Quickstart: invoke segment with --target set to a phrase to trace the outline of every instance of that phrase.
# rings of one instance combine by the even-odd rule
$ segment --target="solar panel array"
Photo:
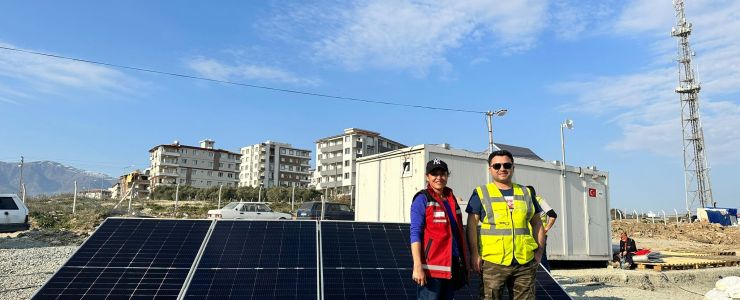
[[[298,221],[294,222],[276,221],[219,221],[214,228],[185,296],[186,299],[203,299],[207,298],[224,299],[316,299],[318,291],[317,229],[315,221]]]
[[[204,220],[111,219],[107,219],[98,229],[77,251],[68,261],[35,295],[34,299],[107,299],[138,297],[153,299],[176,299],[192,266],[212,222]]]
[[[410,225],[404,224],[321,221],[318,229],[316,221],[260,221],[124,219],[108,219],[98,229],[35,295],[33,299],[323,299],[415,299],[418,286],[411,278],[412,260],[408,241]],[[537,272],[536,299],[571,299],[543,268]],[[480,280],[477,275],[472,277],[469,285],[456,293],[456,299],[478,299]]]

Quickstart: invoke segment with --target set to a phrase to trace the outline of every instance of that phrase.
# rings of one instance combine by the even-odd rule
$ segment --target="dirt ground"
[[[612,240],[618,244],[620,232],[624,231],[636,241],[638,248],[644,248],[662,251],[674,251],[700,253],[709,253],[721,251],[740,251],[740,227],[723,227],[716,224],[702,223],[672,223],[664,224],[663,222],[647,223],[642,219],[639,223],[635,220],[624,220],[620,221],[612,221]]]

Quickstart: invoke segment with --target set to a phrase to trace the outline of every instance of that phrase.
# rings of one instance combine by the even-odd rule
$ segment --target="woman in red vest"
[[[438,159],[427,162],[426,169],[427,188],[415,194],[411,207],[411,222],[410,231],[411,249],[413,260],[413,279],[419,286],[417,293],[418,299],[453,299],[455,290],[459,289],[465,285],[468,279],[465,235],[463,233],[462,214],[452,190],[446,186],[449,173],[446,163]]]

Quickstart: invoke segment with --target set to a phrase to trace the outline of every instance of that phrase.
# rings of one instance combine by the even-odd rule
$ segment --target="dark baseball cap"
[[[428,174],[432,172],[432,171],[436,169],[440,169],[448,173],[449,173],[448,167],[446,163],[443,161],[439,159],[433,159],[428,162],[426,166],[426,174]]]

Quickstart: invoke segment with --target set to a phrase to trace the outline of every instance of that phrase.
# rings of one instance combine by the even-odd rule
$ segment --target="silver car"
[[[293,217],[289,214],[285,213],[275,212],[265,203],[261,202],[231,202],[222,208],[208,211],[208,219],[240,219],[261,220],[259,219],[267,220],[290,219]]]

